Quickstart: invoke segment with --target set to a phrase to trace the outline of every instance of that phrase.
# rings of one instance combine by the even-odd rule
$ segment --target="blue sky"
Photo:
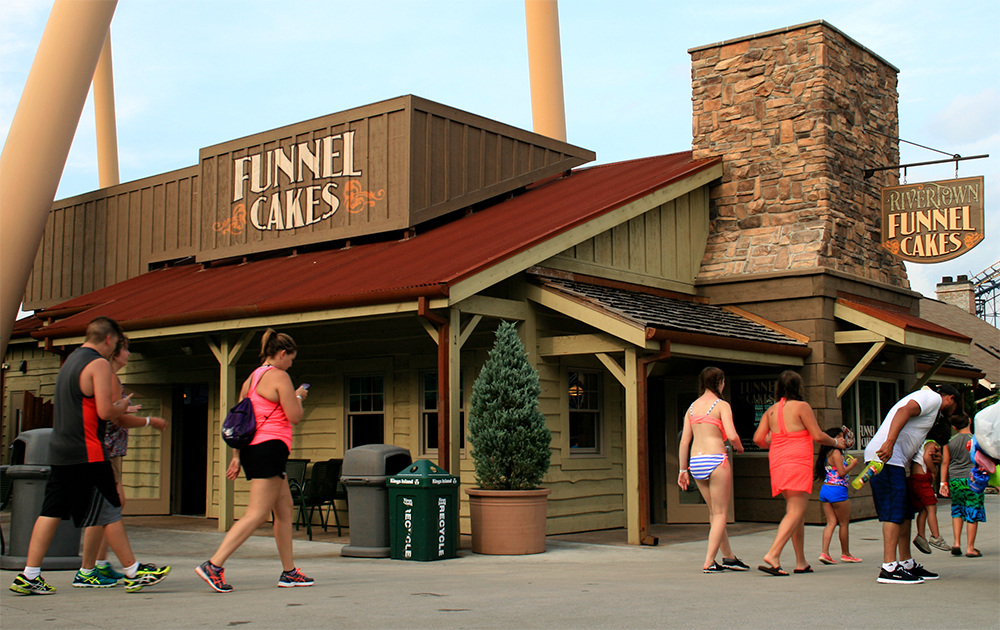
[[[404,94],[414,94],[526,129],[532,127],[523,0],[120,0],[112,25],[112,34],[121,178],[125,182],[197,163],[199,148],[239,137]],[[943,275],[975,274],[1000,260],[1000,45],[1000,0],[855,0],[685,3],[662,0],[560,0],[559,8],[569,142],[596,151],[599,163],[688,150],[691,137],[689,48],[820,19],[827,21],[899,68],[900,137],[953,154],[991,154],[990,159],[961,162],[960,176],[986,176],[987,239],[968,255],[937,265],[907,265],[912,288],[930,296]],[[51,0],[5,0],[0,5],[0,141],[6,135],[52,4]],[[98,188],[92,102],[88,99],[57,195],[59,199]],[[953,164],[908,170],[909,183],[954,177]],[[929,161],[945,156],[903,144],[903,162]]]

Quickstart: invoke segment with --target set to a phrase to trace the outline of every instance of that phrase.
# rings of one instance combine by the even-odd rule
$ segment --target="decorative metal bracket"
[[[948,159],[922,162],[905,164],[900,164],[882,167],[864,169],[864,179],[866,180],[873,176],[875,172],[919,166],[938,164],[944,163],[955,162],[957,167],[957,162],[967,160],[988,158],[989,154],[980,155],[965,157],[955,154],[952,158]]]

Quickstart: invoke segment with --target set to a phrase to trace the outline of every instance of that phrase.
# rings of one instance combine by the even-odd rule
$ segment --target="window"
[[[570,370],[568,375],[569,397],[569,431],[571,455],[584,454],[597,454],[601,452],[601,399],[600,392],[601,372]]]
[[[438,447],[438,384],[437,371],[423,373],[421,377],[421,413],[423,438],[422,451],[426,454],[436,454]],[[465,423],[464,378],[460,372],[459,402],[460,448],[464,450],[466,434]]]
[[[887,380],[859,379],[848,390],[842,398],[843,424],[855,432],[857,443],[855,448],[864,449],[874,435],[884,418],[899,399],[898,382]]]
[[[385,390],[384,377],[380,375],[354,376],[348,377],[348,436],[349,449],[366,444],[379,444],[384,443],[384,406]]]

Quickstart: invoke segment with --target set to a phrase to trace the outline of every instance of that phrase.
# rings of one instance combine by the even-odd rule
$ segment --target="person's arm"
[[[935,455],[938,447],[933,444],[928,444],[925,448],[923,457],[925,470],[933,476],[936,476],[937,472],[937,465],[934,460],[936,459]]]
[[[942,448],[942,454],[940,492],[943,497],[949,497],[949,475],[950,451],[947,445]]]
[[[308,390],[301,387],[297,389],[293,388],[290,376],[285,372],[281,370],[269,370],[273,376],[280,403],[288,420],[293,426],[298,424],[304,415],[303,404],[304,399],[308,396]]]
[[[769,442],[767,438],[770,431],[769,428],[769,418],[773,409],[773,405],[763,415],[753,437],[753,442],[762,449],[769,449]]]
[[[918,402],[911,400],[897,411],[890,422],[889,430],[885,441],[876,453],[880,461],[887,462],[891,459],[894,449],[894,445],[903,427],[913,418],[920,415],[921,409]]]
[[[726,401],[721,401],[720,410],[721,420],[727,436],[734,449],[738,453],[743,453],[744,449],[742,445],[741,440],[735,428],[731,407]]]
[[[795,406],[803,425],[810,434],[812,440],[823,445],[830,446],[840,450],[846,447],[843,438],[834,438],[822,430],[820,428],[810,405],[802,401],[796,401],[799,402]]]
[[[678,484],[681,489],[687,490],[690,483],[690,477],[688,472],[690,447],[693,436],[692,429],[689,418],[690,414],[690,408],[685,413],[684,418],[682,434],[679,447],[678,459],[679,465]]]
[[[829,462],[836,471],[839,477],[844,478],[847,476],[849,468],[845,467],[843,455],[840,450],[835,449],[831,451],[828,460]]]
[[[110,365],[106,360],[98,359],[90,362],[81,373],[81,390],[86,395],[88,390],[92,390],[97,413],[100,418],[107,421],[112,421],[128,411],[131,400],[131,394],[125,397],[120,397],[120,389],[114,392],[111,385],[113,376]],[[84,387],[83,381],[88,381],[89,387]]]
[[[845,468],[846,472],[849,472],[857,466],[861,461],[861,459],[857,457],[853,457],[850,462]]]
[[[234,449],[231,461],[226,471],[226,477],[230,480],[235,480],[238,476],[241,464],[240,461],[240,449]]]
[[[149,416],[143,416],[141,417],[130,414],[123,414],[111,422],[119,427],[129,429],[142,428],[146,426],[151,426],[162,432],[168,426],[168,422],[163,417]]]

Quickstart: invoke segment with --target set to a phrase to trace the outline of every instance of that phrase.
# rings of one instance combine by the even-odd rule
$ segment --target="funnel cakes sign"
[[[973,177],[884,188],[882,192],[882,219],[883,247],[900,259],[917,263],[938,263],[963,255],[984,240],[984,177]]]
[[[345,178],[359,178],[364,174],[355,166],[354,153],[355,130],[339,134],[331,134],[318,139],[233,158],[233,215],[226,221],[216,223],[212,228],[219,233],[240,233],[247,222],[258,231],[285,231],[309,226],[331,218],[344,205],[347,212],[358,212],[374,205],[385,197],[385,191],[363,191],[358,181],[343,182]]]

